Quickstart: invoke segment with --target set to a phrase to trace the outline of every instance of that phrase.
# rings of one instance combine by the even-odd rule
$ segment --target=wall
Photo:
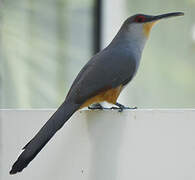
[[[0,175],[0,179],[4,180],[8,180],[12,179],[17,180],[51,179],[60,180],[64,179],[73,180],[77,179],[82,180],[127,180],[131,179],[136,180],[182,180],[186,179],[190,180],[195,179],[195,110],[148,110],[138,109],[140,110],[127,111],[120,113],[116,111],[88,111],[84,110],[76,113],[66,125],[54,137],[41,152],[23,172],[11,177],[8,173],[12,164],[15,160],[19,151],[35,134],[54,111],[52,110],[0,110],[1,116],[1,142],[2,146],[0,154],[1,164]]]

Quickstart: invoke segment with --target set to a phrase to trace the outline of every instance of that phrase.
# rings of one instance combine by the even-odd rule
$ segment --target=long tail
[[[21,172],[35,157],[41,150],[52,137],[64,124],[72,115],[79,107],[79,105],[69,103],[65,101],[52,116],[45,124],[40,130],[29,143],[24,146],[23,151],[20,155],[15,163],[14,163],[10,172],[10,174],[16,174],[17,172]]]

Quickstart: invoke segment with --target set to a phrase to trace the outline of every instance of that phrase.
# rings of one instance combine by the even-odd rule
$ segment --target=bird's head
[[[119,31],[109,46],[117,47],[120,46],[122,50],[125,47],[129,48],[131,53],[133,52],[137,59],[140,59],[141,55],[142,52],[151,30],[151,29],[155,23],[156,23],[162,19],[178,16],[181,16],[185,14],[181,12],[172,12],[174,13],[170,13],[154,16],[141,14],[137,14],[130,17],[126,19]]]
[[[127,30],[131,35],[132,36],[136,36],[141,37],[145,36],[147,39],[150,33],[151,29],[155,23],[156,23],[160,20],[163,19],[177,16],[181,16],[185,14],[181,12],[173,12],[175,13],[171,13],[154,16],[141,14],[137,14],[132,16],[127,19],[123,25],[123,28]]]

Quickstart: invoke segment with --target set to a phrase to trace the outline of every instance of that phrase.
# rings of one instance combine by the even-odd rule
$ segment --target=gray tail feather
[[[47,143],[53,136],[64,124],[72,115],[79,107],[79,105],[68,103],[65,101],[51,117],[40,130],[34,137],[31,141],[24,146],[23,151],[15,163],[14,163],[10,172],[10,174],[16,174],[17,172],[21,172],[35,157]]]

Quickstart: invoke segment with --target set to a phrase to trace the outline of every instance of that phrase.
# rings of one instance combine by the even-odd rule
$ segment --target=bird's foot
[[[119,107],[111,107],[111,109],[119,109],[119,112],[121,112],[125,109],[137,109],[137,107],[127,107],[119,103],[114,104]]]
[[[110,108],[106,108],[101,105],[102,104],[97,103],[95,104],[91,104],[93,105],[88,106],[88,109],[93,110],[100,109],[98,110],[108,109]]]

